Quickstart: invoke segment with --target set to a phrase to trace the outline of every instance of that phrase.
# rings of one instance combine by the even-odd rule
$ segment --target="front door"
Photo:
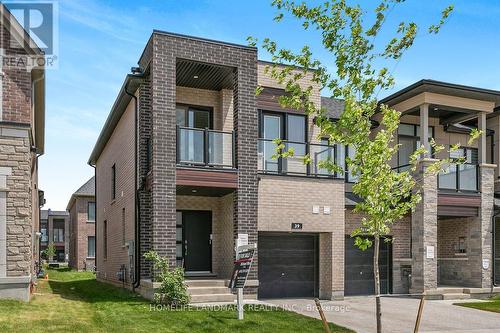
[[[211,244],[212,222],[211,211],[182,211],[183,227],[184,257],[185,272],[211,272]]]

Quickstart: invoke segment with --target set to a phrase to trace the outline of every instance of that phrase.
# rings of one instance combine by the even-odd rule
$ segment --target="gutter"
[[[134,138],[135,146],[134,162],[135,166],[134,179],[134,195],[135,199],[134,220],[134,234],[135,238],[134,243],[134,258],[135,262],[134,266],[134,280],[132,285],[133,291],[140,286],[140,202],[138,184],[138,130],[139,110],[137,97],[132,93],[128,91],[128,86],[131,81],[135,79],[142,79],[145,73],[135,74],[138,70],[133,67],[132,71],[134,74],[128,75],[129,79],[124,88],[124,92],[134,100],[135,114]]]

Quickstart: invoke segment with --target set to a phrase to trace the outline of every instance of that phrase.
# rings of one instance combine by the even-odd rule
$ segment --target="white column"
[[[429,141],[429,135],[428,131],[429,125],[429,104],[423,104],[421,105],[420,106],[420,139],[421,143],[425,148],[427,152],[424,154],[424,158],[426,157],[430,157],[430,150],[431,152]]]
[[[482,112],[481,112],[478,117],[478,128],[481,132],[482,130],[482,134],[479,138],[478,147],[478,161],[479,165],[487,163],[486,162],[487,151],[486,148],[486,133],[487,129],[486,124],[486,113]]]

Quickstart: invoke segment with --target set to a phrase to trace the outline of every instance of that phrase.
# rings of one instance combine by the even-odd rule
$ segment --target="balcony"
[[[441,190],[461,192],[478,192],[478,173],[479,175],[478,165],[469,163],[459,164],[451,163],[445,171],[446,172],[441,172],[438,176],[438,188]]]
[[[234,132],[226,132],[206,129],[202,129],[177,126],[177,164],[183,166],[188,166],[227,169],[235,169],[234,139]]]
[[[292,157],[272,159],[276,152],[276,144],[273,140],[265,139],[259,139],[258,144],[258,172],[269,174],[306,176],[328,178],[342,178],[341,174],[334,173],[324,168],[321,164],[327,161],[330,161],[336,164],[340,161],[342,161],[338,155],[337,147],[330,145],[310,143],[304,143],[288,141],[281,141],[284,145],[284,151],[289,151],[293,149],[294,153]],[[311,161],[309,164],[304,164],[304,156],[309,154]]]

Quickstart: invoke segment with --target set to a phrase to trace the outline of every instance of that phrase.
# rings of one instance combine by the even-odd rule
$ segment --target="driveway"
[[[434,333],[446,332],[457,333],[487,333],[500,332],[500,314],[452,305],[459,301],[426,301],[419,332]],[[352,329],[359,333],[372,333],[376,331],[375,316],[375,297],[346,297],[345,301],[322,301],[322,305],[328,320]],[[382,320],[384,333],[406,333],[413,332],[415,320],[420,300],[416,299],[393,297],[384,297],[382,301]],[[279,299],[265,301],[308,316],[320,318],[313,300],[309,299]]]

